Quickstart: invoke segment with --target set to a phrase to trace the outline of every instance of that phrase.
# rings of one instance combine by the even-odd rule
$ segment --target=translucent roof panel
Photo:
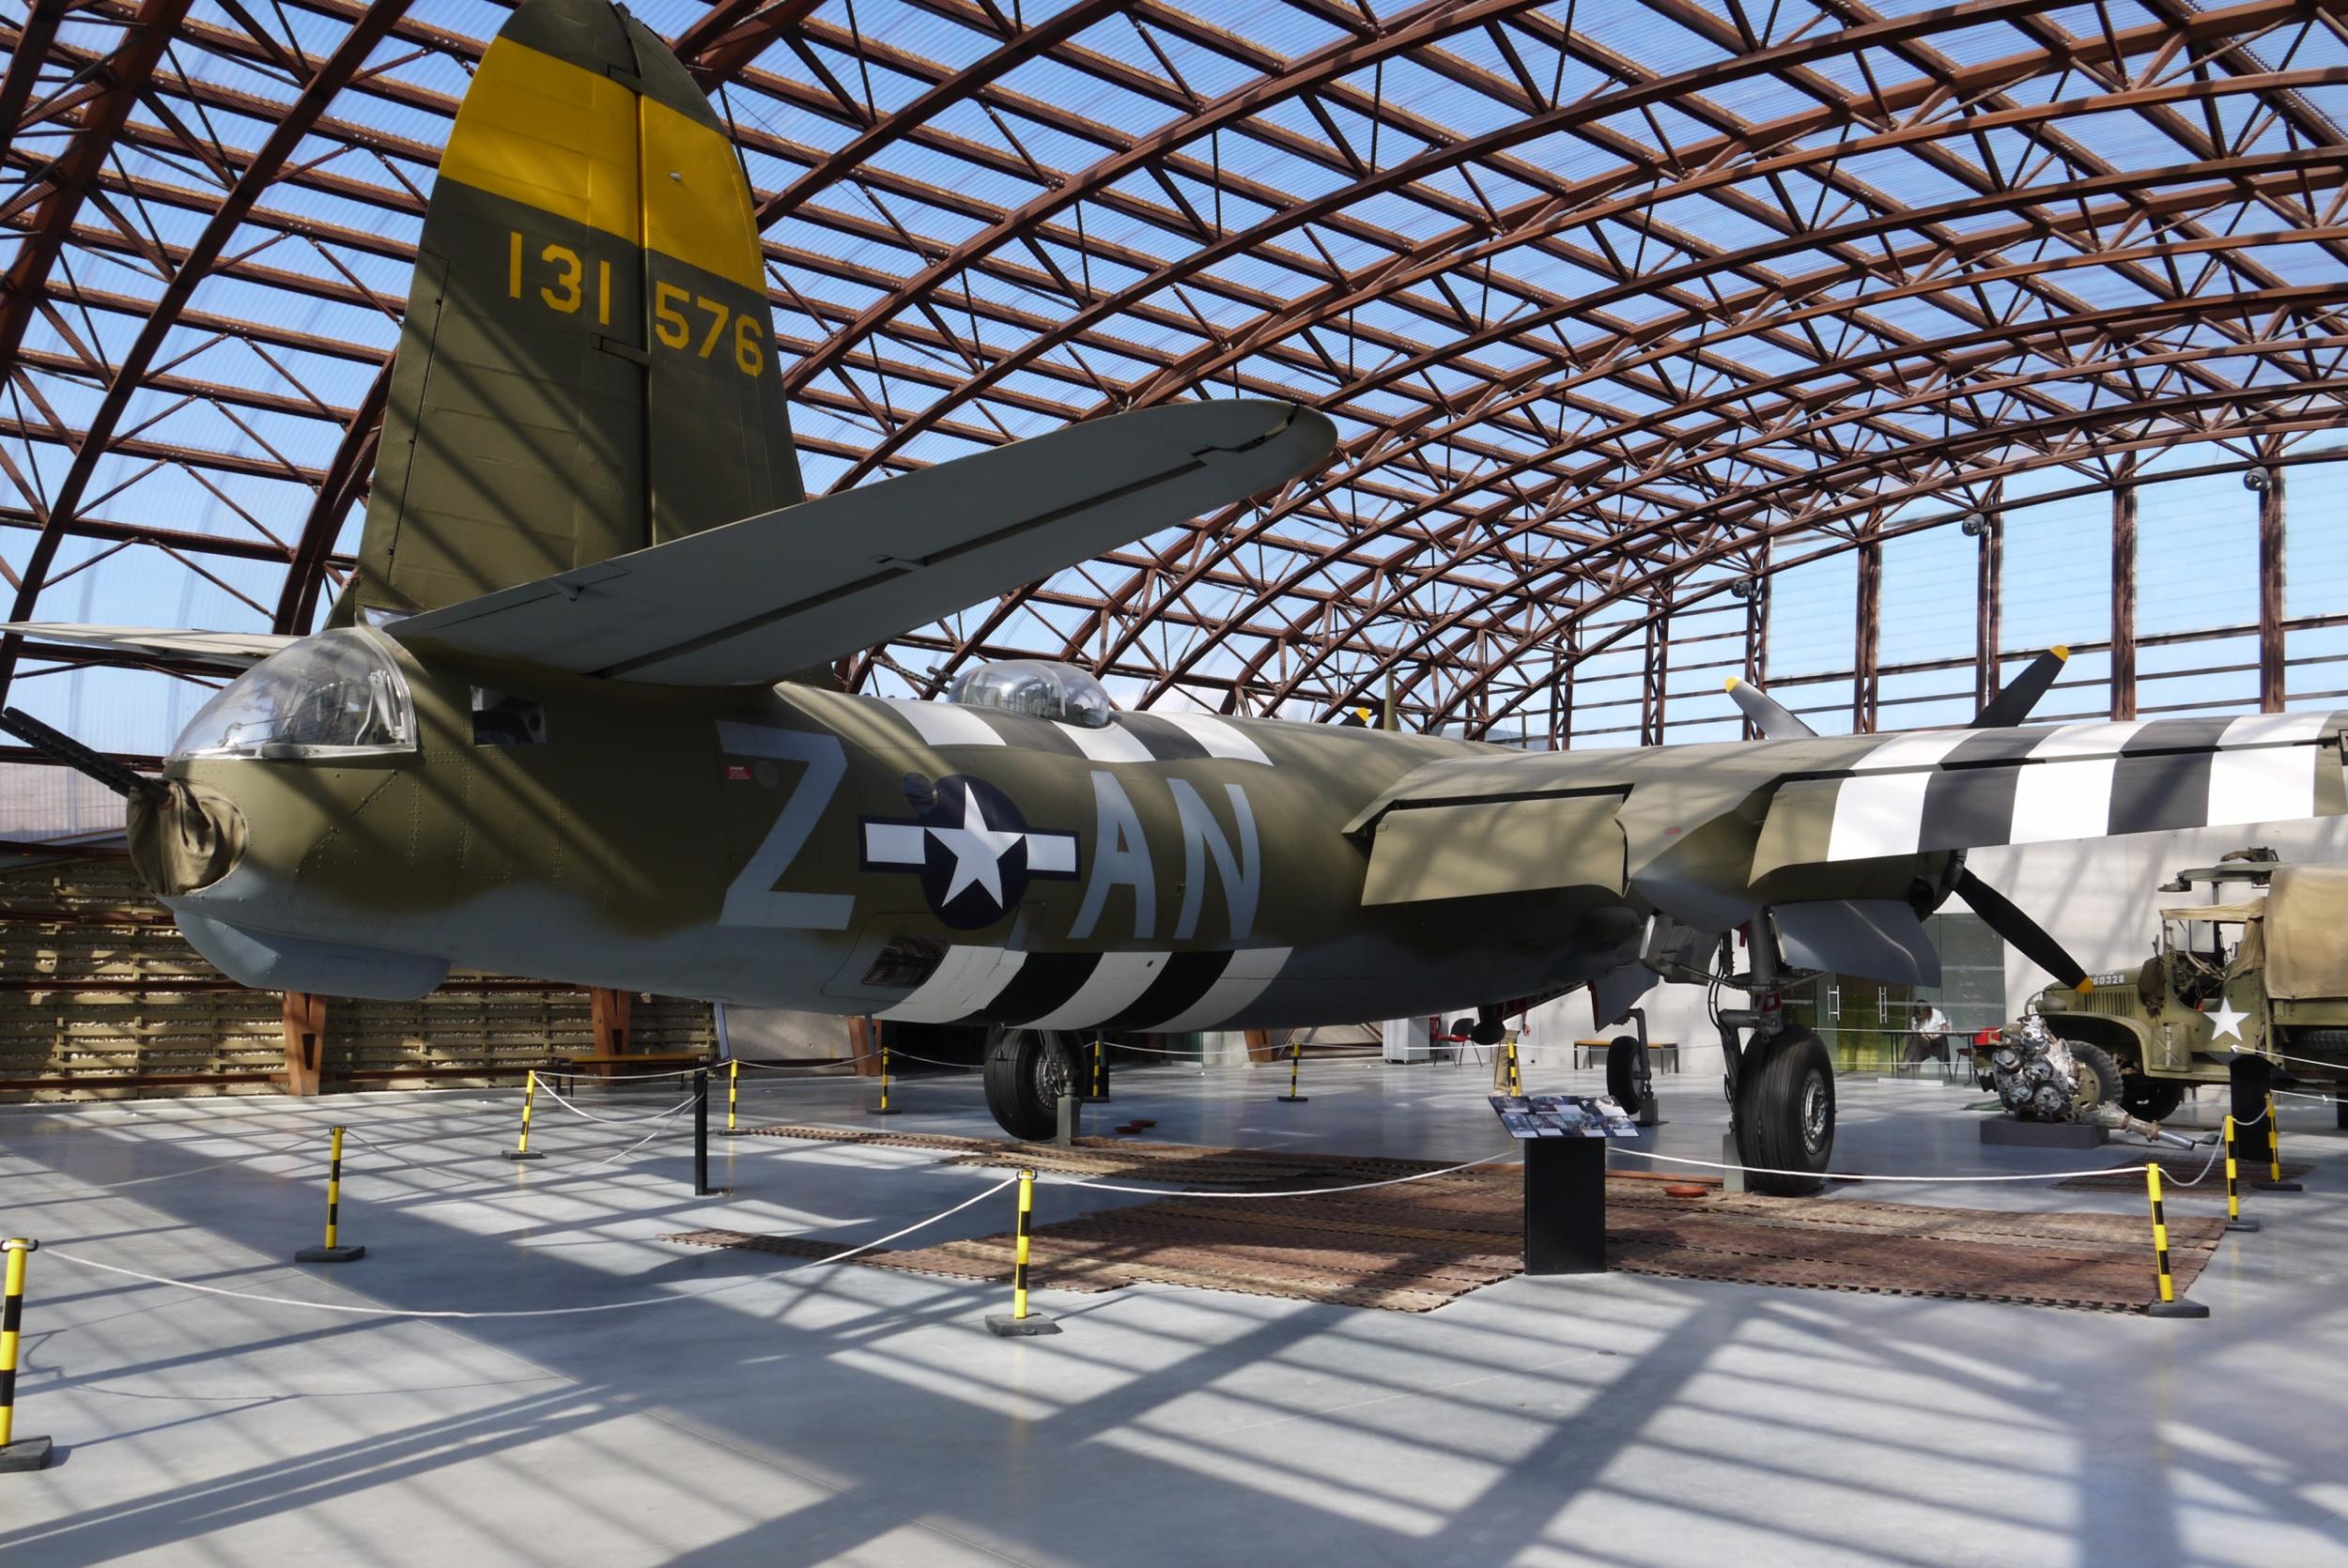
[[[762,204],[772,305],[809,484],[830,491],[1115,410],[1202,397],[1287,397],[1326,410],[1342,438],[1323,471],[873,648],[849,669],[859,687],[934,695],[973,661],[1040,655],[1100,669],[1122,700],[1320,717],[1394,690],[1426,728],[1498,730],[1626,624],[1719,608],[1731,586],[1785,561],[1818,575],[1870,538],[2196,447],[2206,464],[2272,462],[2342,423],[2348,259],[2335,209],[2348,172],[2338,73],[2348,38],[2330,9],[2282,3],[1752,7],[1726,1],[1040,0],[651,0],[636,13],[673,41],[734,135]],[[479,0],[295,0],[267,8],[204,0],[40,0],[0,21],[0,576],[16,619],[299,632],[314,625],[348,573],[418,226],[457,98],[503,8]],[[158,753],[217,670],[14,645],[0,652],[6,695],[134,757]]]

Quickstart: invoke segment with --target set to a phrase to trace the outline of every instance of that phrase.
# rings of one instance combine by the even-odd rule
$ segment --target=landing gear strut
[[[1750,925],[1751,971],[1741,976],[1733,974],[1733,937],[1722,939],[1721,969],[1727,985],[1748,992],[1750,1007],[1718,1012],[1726,1091],[1731,1106],[1735,1161],[1746,1167],[1750,1190],[1778,1195],[1800,1195],[1819,1191],[1832,1153],[1835,1118],[1834,1075],[1831,1053],[1815,1033],[1783,1018],[1780,989],[1784,977],[1778,962],[1774,935],[1764,914]]]

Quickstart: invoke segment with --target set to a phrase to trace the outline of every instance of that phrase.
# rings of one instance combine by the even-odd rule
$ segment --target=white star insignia
[[[962,824],[956,827],[929,826],[929,834],[954,856],[954,869],[943,901],[950,903],[966,887],[975,884],[983,886],[992,901],[999,907],[1004,901],[999,871],[1001,860],[1026,835],[995,827],[987,823],[976,792],[965,792]]]
[[[2221,997],[2219,1008],[2206,1014],[2214,1027],[2214,1038],[2231,1037],[2239,1041],[2244,1038],[2239,1025],[2250,1016],[2232,1007],[2230,999]]]

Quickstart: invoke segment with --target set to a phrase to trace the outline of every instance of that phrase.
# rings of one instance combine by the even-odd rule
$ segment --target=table
[[[1598,1065],[1611,1047],[1612,1039],[1595,1039],[1583,1038],[1573,1041],[1574,1068],[1583,1068]],[[1648,1052],[1663,1053],[1664,1069],[1676,1074],[1679,1070],[1679,1044],[1669,1041],[1652,1041],[1647,1044]]]

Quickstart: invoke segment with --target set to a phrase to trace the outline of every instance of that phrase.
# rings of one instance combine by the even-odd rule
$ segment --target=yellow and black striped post
[[[351,1262],[365,1255],[364,1246],[346,1246],[338,1244],[339,1225],[339,1190],[345,1129],[336,1125],[331,1129],[327,1216],[323,1246],[301,1248],[294,1256],[297,1262]]]
[[[738,1102],[739,1059],[729,1059],[727,1115],[725,1133],[729,1137],[736,1134],[738,1130]]]
[[[2147,1308],[2148,1315],[2160,1317],[2204,1318],[2210,1314],[2206,1305],[2180,1299],[2176,1295],[2170,1268],[2169,1242],[2162,1195],[2162,1170],[2156,1159],[2146,1164],[2146,1179],[2151,1210],[2156,1260],[2158,1299]]]
[[[1108,1076],[1105,1054],[1106,1045],[1104,1039],[1097,1038],[1092,1042],[1089,1086],[1085,1098],[1090,1103],[1106,1103],[1110,1101]]]
[[[2261,1228],[2258,1222],[2242,1219],[2239,1207],[2236,1123],[2233,1117],[2228,1115],[2223,1125],[2224,1156],[2227,1207],[2226,1229],[2230,1231],[2256,1231]]]
[[[869,1109],[868,1114],[882,1116],[898,1114],[900,1109],[890,1104],[891,1071],[888,1047],[884,1043],[877,1048],[880,1068],[878,1104]]]
[[[1032,1169],[1022,1169],[1017,1176],[1017,1211],[1013,1269],[1013,1311],[1009,1314],[994,1314],[985,1319],[989,1330],[999,1335],[1016,1337],[1059,1332],[1058,1325],[1043,1314],[1029,1313],[1027,1305],[1034,1176]]]
[[[2298,1191],[2303,1190],[2301,1183],[2283,1180],[2279,1150],[2279,1136],[2277,1099],[2271,1091],[2266,1096],[2263,1119],[2265,1124],[2268,1159],[2270,1170],[2268,1179],[2256,1183],[2258,1190],[2267,1191]]]
[[[542,1159],[543,1155],[529,1148],[530,1130],[536,1084],[536,1069],[531,1069],[526,1075],[525,1097],[521,1113],[518,1143],[515,1149],[504,1152],[504,1158],[513,1161],[533,1161]]]
[[[1305,1103],[1309,1099],[1299,1092],[1298,1079],[1301,1063],[1301,1042],[1292,1037],[1290,1050],[1291,1071],[1289,1093],[1276,1098],[1279,1103]]]
[[[45,1437],[16,1437],[12,1430],[21,1338],[23,1301],[28,1255],[39,1248],[38,1240],[17,1237],[0,1242],[5,1251],[5,1295],[0,1297],[0,1473],[44,1468],[51,1455],[52,1440]]]
[[[1511,1097],[1521,1097],[1522,1092],[1517,1042],[1513,1037],[1506,1041],[1507,1084],[1506,1093]]]

